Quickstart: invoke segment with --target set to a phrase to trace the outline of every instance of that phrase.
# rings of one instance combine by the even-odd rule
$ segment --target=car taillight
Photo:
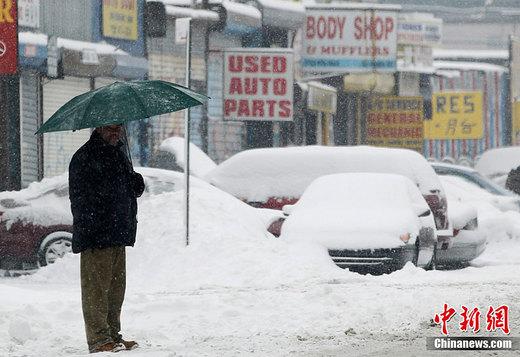
[[[448,229],[447,208],[447,202],[446,198],[437,192],[432,194],[426,195],[424,197],[430,208],[433,214],[437,229]]]

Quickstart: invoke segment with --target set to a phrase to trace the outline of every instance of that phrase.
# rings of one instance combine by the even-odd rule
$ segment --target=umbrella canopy
[[[36,134],[48,132],[85,129],[115,124],[121,124],[135,120],[143,119],[162,114],[173,112],[203,104],[209,98],[204,95],[194,92],[187,88],[176,84],[158,80],[143,80],[139,81],[117,82],[80,95],[72,99],[55,112],[38,130]]]

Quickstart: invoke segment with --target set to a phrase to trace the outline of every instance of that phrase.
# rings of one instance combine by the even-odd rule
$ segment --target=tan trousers
[[[121,340],[120,329],[120,315],[126,287],[126,270],[125,247],[110,247],[101,249],[91,249],[81,252],[80,264],[82,305],[87,341],[90,351],[108,342],[117,342]]]

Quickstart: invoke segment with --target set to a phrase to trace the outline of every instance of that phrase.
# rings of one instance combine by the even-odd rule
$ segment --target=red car
[[[64,174],[59,176],[32,183],[28,188],[18,191],[10,191],[0,192],[0,269],[10,271],[33,269],[53,263],[71,251],[72,227],[72,217],[68,192],[68,176]],[[146,187],[144,198],[150,195],[177,190],[183,187],[183,174],[167,170],[138,167],[134,169],[144,176]],[[197,180],[193,179],[193,183],[197,185]]]
[[[447,216],[447,200],[440,180],[426,159],[418,153],[412,150],[361,146],[340,147],[318,146],[254,149],[240,152],[219,165],[206,176],[206,181],[255,207],[263,208],[280,209],[287,204],[294,204],[312,181],[320,176],[339,173],[355,173],[359,172],[399,174],[409,178],[416,184],[433,213],[438,233],[438,249],[448,249],[451,245],[453,231]],[[276,233],[281,225],[281,220],[270,227],[270,231]]]

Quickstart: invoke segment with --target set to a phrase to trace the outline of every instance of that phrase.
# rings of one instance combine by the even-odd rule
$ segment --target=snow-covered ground
[[[128,352],[120,352],[120,356],[241,356],[245,355],[278,356],[296,355],[311,356],[447,355],[438,351],[425,351],[426,336],[440,336],[440,328],[429,323],[435,313],[440,313],[444,302],[459,309],[462,304],[486,310],[488,306],[509,305],[511,336],[520,336],[520,213],[502,212],[489,208],[479,209],[480,223],[488,235],[488,248],[472,267],[456,271],[427,271],[408,265],[402,270],[389,275],[363,276],[336,268],[322,247],[306,242],[286,242],[266,234],[267,216],[216,189],[194,188],[191,194],[191,246],[185,248],[182,225],[182,192],[166,193],[140,203],[138,243],[127,251],[128,284],[122,319],[124,336],[140,341],[141,348]],[[78,255],[71,255],[33,275],[0,279],[0,356],[87,356],[87,352],[80,301]],[[457,328],[458,319],[454,318],[449,327],[453,335],[463,335]],[[490,352],[481,355],[498,355]]]

